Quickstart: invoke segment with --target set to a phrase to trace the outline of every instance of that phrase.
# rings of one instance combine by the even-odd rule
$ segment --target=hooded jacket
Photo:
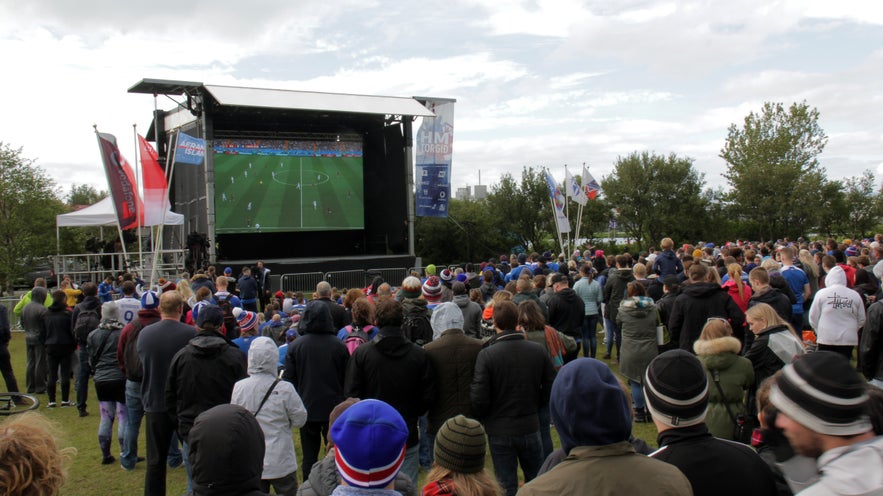
[[[817,342],[824,345],[853,346],[858,345],[858,331],[864,324],[866,317],[864,305],[861,295],[846,286],[846,275],[840,266],[836,266],[831,269],[826,277],[826,287],[818,291],[810,308],[809,321],[817,335]]]
[[[327,422],[333,407],[344,400],[343,389],[347,363],[350,358],[347,348],[339,338],[332,322],[331,314],[326,305],[320,301],[314,300],[307,304],[299,324],[299,331],[302,335],[289,344],[286,354],[283,379],[291,383],[299,393],[307,410],[309,422]]]
[[[754,371],[750,360],[740,356],[741,343],[733,337],[723,337],[710,340],[697,340],[694,344],[694,350],[705,367],[709,383],[708,394],[709,407],[706,418],[707,427],[713,436],[724,439],[733,439],[735,425],[726,408],[734,415],[746,414],[744,400],[745,392],[754,385]],[[715,372],[723,395],[714,384]]]
[[[684,272],[684,266],[673,250],[665,250],[658,254],[652,266],[652,271],[661,277],[667,275],[678,274]]]
[[[102,302],[97,296],[87,296],[78,304],[72,309],[71,324],[71,331],[76,340],[77,338],[74,327],[77,325],[77,319],[81,311],[95,310],[100,319]],[[86,343],[84,342],[77,342],[81,347],[85,347]]]
[[[480,337],[481,329],[482,308],[478,303],[471,301],[467,295],[455,295],[452,300],[460,309],[464,317],[463,329],[464,333],[468,336],[476,338]]]
[[[548,299],[547,304],[549,310],[548,321],[550,326],[563,333],[572,336],[580,336],[583,322],[585,315],[585,305],[582,298],[571,288],[568,287],[556,292]]]
[[[237,381],[246,377],[246,359],[240,350],[216,330],[203,329],[182,349],[174,357],[170,365],[165,390],[165,403],[170,415],[175,415],[178,420],[178,433],[186,440],[194,421],[199,414],[219,404],[229,403],[234,385]]]
[[[130,367],[131,373],[126,367],[126,357],[125,351],[127,342],[132,339],[136,324],[142,329],[150,325],[159,321],[161,317],[157,309],[143,309],[138,311],[137,318],[125,326],[122,330],[118,341],[117,354],[119,365],[122,370],[126,371],[127,379],[134,382],[141,382],[143,378],[143,371],[136,371],[134,366]]]
[[[192,466],[193,496],[263,496],[267,493],[259,491],[262,471],[261,461],[264,457],[265,445],[261,428],[252,413],[237,405],[222,404],[209,409],[198,417],[192,429],[189,444],[189,456]]]
[[[726,290],[716,283],[708,282],[693,282],[682,287],[673,307],[668,323],[673,342],[677,341],[681,349],[693,352],[693,344],[698,338],[708,318],[713,317],[720,317],[728,320],[733,330],[734,335],[740,342],[744,341],[744,314],[729,295]]]
[[[690,495],[690,485],[686,478],[674,467],[637,453],[630,443],[631,419],[629,402],[612,372],[604,363],[593,359],[580,359],[569,363],[561,369],[553,384],[550,406],[551,417],[558,431],[566,458],[552,468],[524,486],[518,493],[529,495],[562,495],[577,494],[606,495]]]
[[[472,410],[470,391],[477,357],[482,348],[482,344],[480,340],[467,336],[461,329],[446,329],[439,337],[426,345],[424,349],[435,373],[437,394],[428,413],[428,432],[435,434],[446,420],[459,414],[472,418]]]
[[[802,341],[795,336],[786,325],[775,325],[765,329],[757,334],[751,346],[745,354],[745,358],[749,359],[753,366],[755,381],[749,391],[747,402],[748,408],[751,414],[755,414],[757,407],[755,399],[756,391],[765,379],[770,377],[787,364],[792,363],[794,359],[805,353]]]
[[[621,303],[626,297],[628,283],[635,280],[632,270],[627,268],[622,269],[609,270],[608,278],[603,288],[604,302],[606,304],[607,316],[611,321],[615,322],[617,313]]]
[[[657,317],[657,311],[652,299],[644,296],[625,299],[620,306],[617,316],[617,322],[622,332],[622,342],[620,354],[620,370],[623,376],[635,382],[642,383],[644,374],[649,364],[657,355],[658,351],[656,335]]]
[[[25,331],[25,337],[27,345],[37,345],[40,341],[41,336],[45,335],[45,326],[43,318],[47,311],[45,303],[47,299],[47,292],[45,288],[37,287],[30,292],[31,296],[31,301],[24,306],[20,311],[21,319],[21,324]]]
[[[600,283],[593,279],[582,277],[574,285],[573,289],[582,299],[584,303],[584,316],[598,315],[603,301],[603,292]]]
[[[400,327],[383,326],[374,340],[358,347],[348,361],[344,389],[346,397],[381,400],[393,406],[402,416],[409,429],[407,447],[417,446],[418,440],[417,418],[428,410],[436,395],[436,388],[434,371],[424,349],[413,343],[405,337]]]
[[[58,356],[62,356],[73,352],[76,347],[76,342],[71,327],[71,313],[68,309],[64,301],[53,303],[48,309],[43,318],[45,333],[42,340],[46,348],[47,354]]]
[[[771,306],[783,320],[790,322],[792,314],[792,306],[788,297],[778,289],[771,287],[766,291],[762,293],[754,292],[748,303],[748,309],[759,303],[765,303]]]
[[[284,381],[275,383],[279,351],[272,339],[265,337],[258,337],[251,344],[248,354],[248,378],[238,381],[233,388],[231,403],[242,406],[250,412],[255,413],[264,435],[265,445],[262,479],[277,479],[296,471],[297,463],[292,435],[292,428],[301,428],[307,421],[307,412],[300,397],[291,383]],[[273,391],[261,407],[261,402],[272,385]]]
[[[117,346],[123,324],[116,319],[102,319],[98,327],[89,334],[87,341],[87,347],[90,365],[96,383],[103,382],[115,382],[125,381],[125,374],[120,370],[117,358]]]
[[[752,295],[752,290],[750,286],[746,284],[742,283],[742,294],[740,298],[739,289],[736,281],[731,279],[722,284],[722,285],[743,313],[747,311],[748,305]]]

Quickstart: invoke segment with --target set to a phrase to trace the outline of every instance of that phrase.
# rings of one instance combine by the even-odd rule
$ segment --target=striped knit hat
[[[478,421],[458,415],[447,420],[439,430],[435,439],[434,453],[435,461],[439,466],[449,469],[455,472],[468,474],[480,472],[484,469],[486,438],[483,426]]]
[[[665,352],[653,359],[647,369],[643,386],[648,408],[654,418],[666,425],[676,428],[696,425],[704,422],[708,407],[708,383],[705,368],[696,356],[684,350],[677,349]]]
[[[335,461],[338,472],[347,485],[364,488],[384,488],[394,480],[404,461],[409,430],[402,416],[391,406],[381,400],[367,399],[356,403],[341,413],[330,429],[330,435],[335,447]]]
[[[245,310],[236,306],[232,311],[234,316],[237,320],[237,324],[242,332],[246,332],[254,328],[257,324],[257,314],[253,312]]]
[[[770,400],[775,407],[796,422],[817,433],[835,436],[851,436],[869,432],[872,428],[867,412],[868,396],[866,390],[866,384],[843,356],[833,352],[820,351],[808,354],[783,368],[770,392]]]
[[[422,286],[422,292],[424,299],[430,302],[440,302],[442,286],[439,277],[435,276],[430,276]]]

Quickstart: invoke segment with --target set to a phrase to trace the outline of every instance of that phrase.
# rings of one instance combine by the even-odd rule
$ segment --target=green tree
[[[641,248],[657,243],[664,237],[676,239],[697,239],[705,226],[707,199],[703,196],[704,176],[694,168],[692,159],[671,154],[667,156],[657,155],[644,151],[617,158],[612,173],[602,181],[604,193],[609,204],[617,209],[617,221],[620,229],[636,240]]]
[[[81,185],[73,184],[67,196],[67,202],[71,207],[82,206],[86,206],[94,204],[108,196],[107,191],[98,191],[93,186],[85,184]]]
[[[861,238],[872,232],[881,219],[881,195],[875,191],[875,175],[868,169],[859,176],[846,179],[844,185],[844,199],[847,207],[845,216],[842,220],[844,227],[844,235]]]
[[[819,165],[818,157],[827,143],[827,137],[819,124],[819,112],[804,101],[785,108],[782,103],[765,103],[760,113],[751,112],[740,127],[732,123],[720,155],[730,166],[724,175],[731,187],[731,200],[750,231],[746,234],[766,239],[784,236],[795,237],[802,235],[818,225],[818,217],[813,209],[806,208],[807,201],[814,201],[826,182],[824,169]]]
[[[541,168],[524,167],[519,184],[510,173],[504,174],[499,183],[492,188],[487,200],[487,206],[496,222],[503,238],[509,248],[520,245],[529,250],[543,251],[557,244],[556,228],[552,226],[553,218],[544,173]]]
[[[418,217],[415,226],[415,249],[426,263],[452,263],[477,262],[505,252],[508,248],[500,230],[499,219],[490,214],[490,210],[484,201],[463,201],[450,199],[448,217],[443,218],[427,217]]]
[[[8,144],[0,142],[0,291],[8,288],[10,283],[27,272],[36,259],[53,254],[56,248],[55,227],[55,215],[65,211],[65,207],[59,199],[54,182],[43,169],[37,166],[34,161],[22,155],[22,150],[13,148]]]

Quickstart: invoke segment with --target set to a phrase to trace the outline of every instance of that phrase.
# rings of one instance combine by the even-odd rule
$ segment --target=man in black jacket
[[[307,304],[299,324],[299,331],[301,335],[290,344],[285,359],[285,370],[282,378],[292,383],[304,402],[308,415],[306,424],[300,428],[300,434],[303,457],[301,465],[303,473],[303,482],[308,480],[313,464],[317,461],[320,448],[327,444],[328,420],[332,409],[344,399],[343,391],[344,381],[349,353],[346,347],[337,336],[329,310],[321,301],[313,300]]]
[[[575,351],[567,354],[564,358],[565,364],[577,357],[580,349],[582,325],[585,313],[585,304],[583,300],[574,290],[570,288],[568,277],[560,273],[556,273],[551,276],[550,284],[554,292],[548,300],[548,324],[558,331],[574,338],[577,344]]]
[[[344,391],[347,397],[355,397],[363,399],[379,399],[391,405],[402,415],[409,429],[406,454],[402,472],[416,482],[418,471],[418,417],[427,412],[435,396],[435,376],[430,362],[424,350],[405,337],[401,327],[404,318],[402,304],[390,298],[382,298],[376,303],[375,312],[376,326],[380,329],[375,339],[358,347],[348,361]]]
[[[715,438],[708,431],[705,422],[708,405],[708,393],[709,385],[704,367],[697,357],[684,350],[678,349],[659,354],[650,364],[646,372],[643,386],[648,409],[657,428],[659,449],[650,456],[678,467],[691,483],[694,495],[735,496],[773,496],[777,494],[775,480],[771,471],[764,461],[748,446],[735,442]]]
[[[86,349],[86,342],[85,337],[89,334],[77,336],[76,332],[77,321],[81,312],[92,311],[96,312],[98,320],[100,320],[102,303],[98,296],[98,290],[97,285],[91,282],[86,282],[82,287],[84,298],[73,310],[71,321],[71,330],[77,340],[78,349],[77,354],[78,363],[75,387],[78,413],[81,418],[87,416],[88,383],[92,372],[89,362],[89,355]]]
[[[224,319],[223,309],[214,305],[207,305],[200,310],[197,323],[198,333],[188,344],[175,355],[170,364],[165,392],[165,403],[170,415],[176,416],[178,424],[177,431],[184,443],[184,453],[189,449],[188,436],[193,423],[198,415],[214,406],[230,402],[233,388],[236,382],[247,377],[246,359],[242,352],[220,332]],[[188,476],[188,494],[193,488],[189,461],[186,465]]]
[[[628,255],[621,254],[615,257],[616,269],[608,271],[608,278],[603,290],[603,298],[605,306],[605,322],[608,333],[606,337],[607,351],[603,358],[610,359],[614,345],[617,351],[617,359],[620,359],[621,333],[616,323],[616,318],[620,304],[625,299],[628,283],[635,280],[632,270],[628,266],[630,260]]]
[[[706,282],[706,277],[709,269],[702,263],[692,264],[689,270],[690,283],[683,286],[674,303],[668,323],[672,340],[678,342],[681,349],[693,352],[693,343],[699,338],[700,334],[708,319],[713,317],[727,320],[733,330],[734,337],[744,343],[744,315],[728,292],[715,282]]]
[[[518,488],[517,468],[520,462],[524,475],[524,481],[528,482],[536,476],[543,461],[543,450],[539,427],[538,409],[548,403],[555,374],[549,355],[541,345],[526,340],[523,334],[515,330],[517,322],[517,308],[512,302],[504,301],[494,305],[494,323],[496,334],[491,345],[481,351],[478,356],[471,391],[473,414],[484,424],[488,437],[495,475],[509,496],[515,495]]]
[[[331,299],[332,293],[332,287],[327,281],[322,281],[317,284],[315,296],[316,300],[326,305],[330,313],[335,331],[338,331],[350,323],[350,318],[345,309]]]

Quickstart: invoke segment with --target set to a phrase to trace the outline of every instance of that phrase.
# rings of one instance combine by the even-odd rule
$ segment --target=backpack
[[[83,308],[81,307],[77,315],[77,318],[74,327],[74,333],[76,338],[79,343],[86,343],[89,333],[99,327],[100,321],[100,315],[97,309],[94,308],[90,309]]]
[[[344,342],[351,356],[357,347],[370,340],[368,332],[355,325],[347,325],[345,327],[347,331],[347,335],[344,340]],[[370,330],[373,326],[369,325],[365,329]]]
[[[229,295],[225,297],[218,297],[218,305],[222,310],[224,314],[224,326],[226,330],[226,337],[231,340],[240,337],[240,330],[236,318],[233,313],[233,307],[229,301],[230,296]]]
[[[137,318],[131,322],[133,328],[123,348],[123,358],[127,379],[137,382],[141,381],[143,377],[143,371],[141,359],[137,351],[137,345],[138,337],[143,327],[141,321]]]
[[[423,346],[432,341],[433,335],[433,331],[430,323],[430,319],[427,317],[422,309],[417,308],[412,310],[405,316],[402,329],[406,337],[419,346]]]

